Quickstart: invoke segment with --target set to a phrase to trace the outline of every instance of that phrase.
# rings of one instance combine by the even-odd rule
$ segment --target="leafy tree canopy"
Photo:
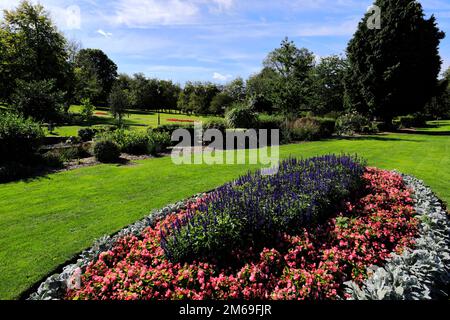
[[[48,14],[41,5],[34,5],[27,1],[22,1],[15,10],[4,10],[4,18],[0,24],[0,100],[10,101],[11,94],[16,91],[17,81],[41,81],[54,80],[55,89],[66,92],[66,98],[70,98],[73,81],[73,74],[67,50],[67,42],[63,35],[58,31]]]
[[[348,106],[366,114],[380,117],[389,122],[394,116],[414,113],[423,109],[425,105],[435,93],[437,86],[437,79],[441,65],[441,61],[438,50],[439,42],[445,35],[437,27],[434,15],[426,19],[420,2],[410,0],[376,0],[375,4],[381,9],[381,29],[369,29],[367,23],[372,13],[367,13],[360,23],[356,32],[347,49],[350,68],[346,80],[346,100]]]
[[[97,96],[91,97],[94,104],[105,105],[112,87],[117,77],[117,66],[102,50],[96,49],[83,49],[78,52],[75,62],[76,67],[82,70],[81,74],[83,75],[85,82],[92,82],[94,78],[98,83],[100,90]]]

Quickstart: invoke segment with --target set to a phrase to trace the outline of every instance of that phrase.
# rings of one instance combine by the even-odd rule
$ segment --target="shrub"
[[[130,131],[119,129],[111,132],[103,132],[96,135],[96,140],[106,139],[115,142],[119,148],[121,152],[130,154],[135,155],[144,155],[149,153],[149,139],[148,135],[144,132]]]
[[[305,117],[297,120],[289,124],[289,128],[291,132],[291,139],[298,141],[310,141],[319,140],[325,138],[331,137],[335,130],[335,121],[332,119],[309,117]]]
[[[209,119],[203,123],[203,129],[205,130],[212,129],[216,129],[222,132],[226,132],[227,128],[228,130],[228,125],[226,120],[222,118],[213,118]]]
[[[320,132],[320,124],[315,119],[311,118],[301,118],[290,124],[291,138],[296,141],[312,141],[321,139]]]
[[[258,125],[256,126],[260,129],[269,129],[267,130],[276,129],[281,129],[284,125],[284,117],[277,115],[272,115],[262,114],[258,116],[258,121],[257,119]]]
[[[9,161],[24,162],[28,162],[30,157],[34,154],[40,145],[41,142],[44,135],[43,131],[38,123],[33,122],[32,120],[23,118],[22,116],[7,112],[5,113],[0,113],[0,163]]]
[[[335,132],[336,128],[336,120],[332,118],[316,118],[316,120],[318,120],[320,125],[321,137],[324,138],[328,138],[332,136]]]
[[[194,125],[192,124],[163,124],[165,125],[161,125],[156,128],[149,128],[148,131],[162,133],[167,133],[171,136],[173,133],[175,131],[179,129],[186,129],[193,132],[194,128]]]
[[[29,165],[24,164],[16,162],[9,162],[5,163],[0,163],[0,183],[4,183],[12,181],[23,178],[29,177],[33,172],[33,168]]]
[[[94,105],[92,104],[89,98],[85,98],[81,100],[82,107],[81,114],[84,120],[88,120],[92,118],[94,113],[95,109]]]
[[[245,105],[241,104],[235,104],[226,114],[226,120],[229,127],[237,129],[239,128],[244,129],[250,129],[256,127],[258,121],[256,113],[250,108]]]
[[[340,135],[351,135],[361,133],[368,133],[368,129],[372,127],[370,120],[366,117],[360,114],[353,112],[354,113],[349,113],[339,117],[336,121],[336,132]]]
[[[101,126],[96,126],[95,130],[97,130],[97,133],[111,132],[115,131],[119,129],[119,127],[115,125],[99,125]]]
[[[97,129],[89,128],[83,128],[78,131],[78,135],[83,142],[85,142],[93,140],[93,139],[98,132],[98,130]]]
[[[402,129],[405,128],[413,128],[424,127],[426,124],[426,118],[424,115],[420,114],[415,114],[413,115],[401,116],[394,120],[394,124],[398,127]]]
[[[112,163],[117,162],[120,156],[120,150],[118,146],[114,141],[105,139],[103,139],[96,142],[94,146],[94,154],[97,160],[104,163]]]
[[[226,261],[233,250],[244,249],[250,247],[260,247],[273,244],[279,233],[297,231],[304,226],[317,223],[329,217],[344,199],[360,190],[364,168],[357,160],[351,157],[330,155],[306,160],[289,159],[281,163],[278,174],[265,176],[259,173],[246,175],[232,183],[224,185],[212,193],[203,204],[199,206],[196,212],[191,212],[182,220],[178,220],[163,231],[161,244],[169,258],[175,262],[188,262],[200,259],[209,259]]]
[[[169,137],[169,145],[167,146],[174,146],[179,142],[175,141],[171,142],[171,138],[174,132],[179,129],[183,129],[188,130],[190,134],[192,139],[191,143],[193,143],[194,137],[194,125],[192,124],[166,124],[158,127],[154,129],[149,127],[148,132],[150,134],[157,133],[164,134]]]
[[[52,151],[48,151],[41,156],[41,160],[42,164],[48,167],[53,168],[63,168],[66,161],[61,155]]]
[[[144,155],[149,153],[149,139],[148,135],[144,132],[130,131],[119,130],[115,132],[119,137],[117,141],[122,152],[134,155]]]
[[[47,166],[54,167],[61,167],[64,163],[75,159],[79,159],[84,158],[90,156],[88,149],[88,144],[78,144],[80,145],[66,146],[54,148],[44,153],[41,157],[43,161]]]
[[[149,132],[149,153],[153,155],[156,155],[162,152],[165,152],[172,144],[171,137],[168,133],[164,132]]]

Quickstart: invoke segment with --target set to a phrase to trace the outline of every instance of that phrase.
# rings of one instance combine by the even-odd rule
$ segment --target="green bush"
[[[119,130],[115,132],[121,137],[117,141],[122,152],[134,155],[145,155],[149,153],[149,139],[148,135],[144,132],[130,131]]]
[[[95,130],[97,130],[97,133],[111,132],[115,131],[119,129],[119,127],[115,125],[100,125],[95,127]]]
[[[67,146],[55,148],[50,150],[46,152],[42,155],[42,159],[44,164],[51,167],[60,167],[66,162],[76,159],[80,159],[85,158],[90,156],[88,149],[87,144],[78,144],[80,145]]]
[[[81,115],[84,120],[88,120],[92,118],[94,113],[95,109],[94,105],[92,104],[89,98],[83,98],[85,99],[81,99],[82,108],[81,113]]]
[[[423,115],[419,114],[415,114],[413,115],[401,116],[394,120],[394,124],[399,128],[401,129],[408,128],[417,128],[424,127],[426,124],[426,117]]]
[[[172,144],[171,137],[168,133],[164,132],[149,132],[149,153],[153,155],[156,155],[162,152],[165,152]]]
[[[175,141],[171,142],[171,138],[174,132],[179,129],[183,129],[188,130],[191,136],[192,140],[191,142],[193,141],[194,137],[194,125],[192,124],[165,124],[167,125],[162,125],[154,129],[152,128],[148,128],[148,132],[151,136],[151,134],[156,133],[165,134],[165,136],[169,138],[169,142],[168,146],[174,146],[179,142]]]
[[[105,139],[103,139],[96,142],[94,146],[94,154],[97,160],[104,163],[112,163],[117,162],[120,156],[120,151],[119,147],[114,141]]]
[[[373,126],[368,118],[360,114],[354,112],[350,113],[340,116],[336,121],[336,132],[340,135],[350,135],[362,133],[370,133],[370,131]]]
[[[258,125],[256,126],[260,129],[269,129],[267,130],[276,129],[282,129],[282,128],[285,124],[284,117],[277,115],[272,115],[262,114],[258,116],[258,121],[257,119]]]
[[[98,130],[93,128],[83,128],[78,130],[78,135],[83,142],[91,141],[95,136],[98,132]]]
[[[0,183],[4,183],[17,180],[18,179],[29,177],[33,172],[33,168],[31,166],[24,164],[16,162],[6,162],[8,163],[4,163],[0,164]]]
[[[194,125],[192,124],[163,124],[165,125],[161,125],[156,128],[149,128],[148,132],[149,131],[161,133],[167,133],[171,136],[173,132],[179,129],[186,129],[193,132],[194,128]]]
[[[216,129],[222,132],[224,132],[228,129],[228,125],[226,120],[222,118],[212,118],[210,119],[209,119],[203,123],[203,129],[205,130],[212,129]]]
[[[297,120],[290,124],[289,126],[291,133],[291,139],[298,141],[310,141],[319,140],[321,137],[321,130],[320,125],[318,121],[312,118],[306,118],[306,117]]]
[[[331,137],[335,130],[335,121],[332,119],[321,118],[311,117],[304,117],[297,120],[289,124],[290,136],[291,140],[302,141],[313,141]]]
[[[11,161],[23,163],[29,162],[29,158],[36,152],[40,145],[44,136],[44,134],[39,124],[34,122],[30,119],[26,119],[19,115],[7,112],[0,113],[0,163]]]
[[[235,104],[226,114],[226,119],[227,123],[230,128],[239,129],[248,129],[255,128],[258,122],[257,115],[252,109],[247,106],[243,104]]]
[[[319,122],[321,133],[321,137],[324,138],[328,138],[332,136],[335,132],[336,128],[336,120],[332,118],[314,118]]]
[[[61,155],[52,151],[48,151],[41,156],[41,163],[46,166],[52,168],[63,168],[66,161]]]
[[[149,139],[148,135],[144,132],[130,131],[119,129],[111,132],[106,132],[100,133],[96,136],[96,140],[106,139],[115,142],[118,146],[121,152],[130,154],[135,155],[144,155],[149,153]]]

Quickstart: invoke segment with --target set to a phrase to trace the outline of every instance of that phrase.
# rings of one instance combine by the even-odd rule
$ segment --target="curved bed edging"
[[[427,300],[443,298],[448,296],[446,290],[450,282],[450,224],[447,212],[431,189],[426,186],[423,181],[407,175],[402,175],[406,185],[415,191],[413,197],[416,201],[415,209],[420,221],[420,236],[416,240],[415,248],[405,250],[402,255],[393,254],[383,267],[370,267],[372,274],[361,287],[353,282],[347,282],[347,293],[351,295],[350,300]]]

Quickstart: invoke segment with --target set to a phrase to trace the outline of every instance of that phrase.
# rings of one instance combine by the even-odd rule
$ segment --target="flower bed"
[[[271,247],[238,249],[232,252],[241,265],[218,265],[208,260],[175,263],[169,260],[161,244],[161,230],[185,220],[189,213],[202,206],[211,194],[199,196],[192,200],[166,208],[128,228],[111,238],[102,239],[97,245],[83,254],[76,264],[66,267],[63,273],[51,277],[45,281],[31,299],[168,299],[374,299],[427,299],[439,297],[449,282],[449,224],[444,210],[431,191],[416,179],[396,173],[367,167],[364,174],[365,192],[360,198],[347,201],[342,208],[323,222],[299,228],[297,232],[283,232]],[[81,269],[81,288],[67,291],[67,279],[75,274]]]
[[[347,203],[344,211],[313,228],[304,228],[295,235],[284,234],[273,248],[264,248],[260,253],[251,249],[235,253],[244,264],[239,268],[219,268],[207,261],[182,264],[169,262],[160,244],[160,232],[162,227],[184,217],[189,210],[183,210],[162,220],[153,228],[147,228],[141,237],[131,236],[121,238],[112,249],[102,253],[97,260],[88,266],[83,275],[82,289],[68,292],[67,298],[72,299],[274,299],[331,299],[343,296],[346,281],[351,280],[361,283],[367,278],[367,267],[384,262],[392,252],[400,252],[407,246],[413,245],[413,240],[418,231],[410,192],[404,185],[400,175],[369,168],[364,175],[368,194],[354,203]],[[203,204],[204,198],[190,205],[191,210]]]
[[[280,239],[282,234],[296,235],[302,227],[315,225],[332,215],[343,200],[358,193],[362,185],[364,167],[353,157],[328,155],[305,160],[289,159],[282,162],[276,174],[267,176],[260,173],[248,174],[231,183],[226,184],[208,195],[195,209],[189,210],[174,222],[165,226],[161,232],[161,244],[167,257],[173,262],[191,262],[200,258],[204,261],[229,265],[234,260],[239,260],[234,251],[246,250],[250,247],[262,250],[265,246],[270,247]]]
[[[168,122],[173,122],[188,123],[195,123],[195,120],[187,119],[180,119],[170,118],[172,119],[167,119]]]

